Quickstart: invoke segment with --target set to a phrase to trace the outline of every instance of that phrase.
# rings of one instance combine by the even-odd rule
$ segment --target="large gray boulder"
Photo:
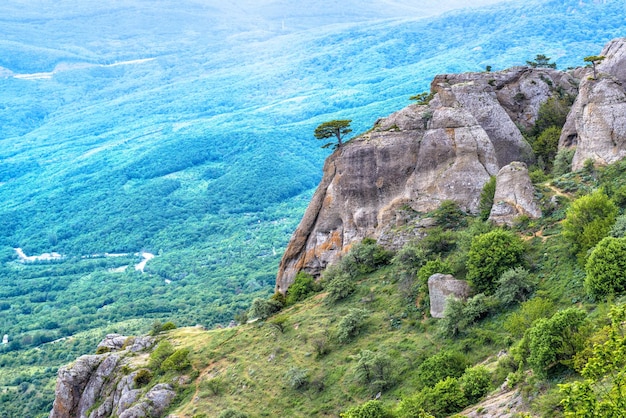
[[[104,348],[110,351],[116,351],[122,349],[128,337],[117,334],[109,334],[99,343],[97,348]]]
[[[453,297],[464,301],[469,297],[471,290],[469,284],[465,281],[456,279],[451,275],[438,273],[429,277],[428,282],[430,305],[430,312],[432,317],[437,318],[444,318],[444,313],[448,298]]]
[[[160,417],[170,404],[176,394],[170,384],[158,384],[151,389],[139,403],[124,411],[119,416],[119,418],[133,418],[156,417]]]
[[[515,219],[522,215],[535,219],[541,217],[542,213],[538,203],[535,197],[535,190],[530,178],[526,164],[521,162],[513,162],[500,169],[496,177],[496,187],[494,197],[494,202],[490,213],[489,220],[499,226],[506,225],[513,226]]]

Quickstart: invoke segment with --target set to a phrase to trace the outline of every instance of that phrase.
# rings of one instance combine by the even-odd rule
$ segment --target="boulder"
[[[162,415],[176,395],[176,393],[169,384],[158,384],[151,389],[141,400],[140,402],[120,413],[119,418],[132,418],[157,417]]]
[[[521,215],[525,215],[534,219],[542,217],[542,213],[534,194],[535,190],[530,178],[526,164],[521,162],[513,162],[500,169],[496,177],[496,188],[494,196],[494,202],[490,213],[489,220],[499,226],[506,225],[513,226],[515,219]]]
[[[147,336],[140,336],[135,338],[132,345],[130,349],[131,352],[135,352],[144,351],[152,347],[155,343],[155,341],[153,337]]]
[[[456,279],[451,275],[437,273],[428,278],[428,284],[430,303],[430,312],[432,317],[437,318],[443,318],[447,300],[451,296],[464,301],[469,297],[471,290],[469,284],[465,281]]]
[[[117,334],[109,334],[96,346],[99,348],[105,348],[109,351],[116,351],[122,349],[128,337]]]

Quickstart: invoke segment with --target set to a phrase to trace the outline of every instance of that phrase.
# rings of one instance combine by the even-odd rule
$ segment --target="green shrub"
[[[414,286],[418,271],[424,264],[426,257],[424,249],[420,246],[411,243],[406,245],[399,250],[391,262],[394,267],[395,276],[398,278],[398,291],[406,298],[412,300],[415,298],[417,289]]]
[[[459,379],[460,387],[469,404],[473,404],[478,401],[491,390],[491,375],[485,366],[475,366],[465,370],[464,374]]]
[[[590,254],[586,264],[585,290],[594,297],[604,297],[608,295],[619,294],[626,292],[626,238],[618,238],[608,237],[600,241]]]
[[[480,293],[468,299],[465,304],[463,311],[465,318],[465,326],[468,326],[486,317],[489,313],[493,311],[497,305],[497,303],[493,297],[489,297],[482,293]]]
[[[356,291],[356,284],[353,278],[347,273],[341,270],[339,266],[331,266],[325,271],[324,278],[325,283],[324,285],[324,289],[327,293],[325,300],[328,303],[335,303],[346,298]]]
[[[163,324],[159,321],[155,321],[152,326],[150,333],[150,335],[157,335],[162,332],[164,332],[170,330],[176,329],[176,325],[173,322],[169,321]]]
[[[297,302],[306,299],[310,295],[318,291],[319,290],[319,286],[311,275],[305,272],[301,271],[296,276],[293,284],[290,285],[287,292],[285,303],[287,306],[291,306]]]
[[[150,370],[146,369],[139,369],[133,379],[133,381],[136,387],[141,387],[146,385],[151,381],[153,377],[153,373]]]
[[[426,236],[422,239],[421,244],[427,257],[439,256],[443,256],[449,253],[456,248],[457,245],[456,241],[457,237],[455,232],[441,229],[439,226],[430,230]]]
[[[573,202],[567,211],[566,217],[562,224],[563,228],[563,237],[571,244],[573,251],[578,257],[581,262],[587,257],[587,251],[594,247],[602,238],[606,237],[614,224],[618,210],[614,203],[600,190],[598,190],[590,194],[582,197]]]
[[[359,243],[353,245],[350,250],[342,259],[340,263],[342,269],[353,276],[373,272],[378,268],[389,263],[393,257],[393,253],[385,249],[381,246],[377,244],[376,240],[369,238],[365,238]]]
[[[444,317],[440,320],[439,324],[442,334],[447,337],[456,337],[463,328],[465,302],[455,297],[451,296],[446,300],[446,304],[444,310]]]
[[[101,346],[96,349],[96,354],[102,354],[107,353],[111,351],[111,348],[106,346]]]
[[[284,314],[280,314],[282,315],[277,315],[268,321],[268,324],[277,330],[281,333],[284,333],[286,328],[286,324],[288,319],[288,316]]]
[[[425,399],[425,409],[432,413],[437,417],[447,417],[454,413],[459,411],[469,404],[464,395],[459,382],[456,378],[449,377],[439,382],[432,389],[428,388],[423,391],[423,395]]]
[[[309,382],[309,373],[307,369],[303,369],[298,367],[292,367],[284,374],[284,380],[287,385],[291,388],[295,390],[302,390],[306,388]]]
[[[536,297],[521,304],[520,309],[509,316],[504,323],[504,328],[514,336],[514,337],[519,338],[533,325],[536,320],[549,317],[554,313],[555,309],[553,302],[547,299],[539,297]]]
[[[174,349],[171,343],[166,340],[162,340],[156,347],[149,357],[149,361],[148,365],[151,370],[155,371],[159,369],[164,360],[174,353]]]
[[[478,292],[482,292],[488,295],[493,293],[496,287],[497,281],[504,272],[521,264],[522,264],[525,247],[523,243],[519,237],[510,232],[499,229],[497,229],[473,238],[470,249],[468,253],[467,270],[467,278]]]
[[[281,309],[286,306],[286,296],[282,293],[278,291],[277,291],[270,297],[270,301],[275,302],[277,302],[276,306],[280,306],[280,310]]]
[[[350,309],[346,315],[341,320],[338,325],[337,332],[337,341],[341,343],[345,343],[355,338],[359,333],[364,321],[367,317],[367,311],[360,309]]]
[[[417,275],[418,281],[420,285],[427,285],[428,279],[434,274],[440,273],[443,274],[452,274],[452,268],[448,262],[438,258],[436,259],[427,261],[419,270]]]
[[[161,365],[161,370],[166,371],[183,371],[192,366],[188,358],[190,350],[186,348],[177,350],[164,360]]]
[[[559,140],[561,133],[561,128],[556,126],[550,126],[540,133],[536,139],[532,142],[532,148],[537,158],[541,158],[544,162],[548,170],[550,170],[552,166],[552,162],[557,154]]]
[[[496,176],[491,176],[489,180],[484,185],[480,195],[479,206],[479,215],[481,220],[486,221],[489,217],[493,204],[494,197],[495,193],[496,183]]]
[[[321,333],[313,336],[310,341],[311,341],[312,346],[315,351],[317,358],[322,357],[330,352],[328,337],[325,333]]]
[[[407,398],[403,398],[399,403],[397,407],[394,412],[397,418],[434,418],[434,416],[427,412],[423,408],[423,401],[419,393]]]
[[[440,320],[440,326],[442,331],[445,336],[454,337],[472,325],[477,321],[487,316],[498,305],[497,301],[493,298],[480,293],[470,298],[465,302],[451,296],[447,301],[444,311],[444,318]]]
[[[205,385],[209,390],[212,394],[216,396],[221,394],[224,388],[224,382],[223,378],[219,377],[215,377],[213,378],[205,381]]]
[[[418,366],[416,373],[422,386],[432,387],[438,382],[448,377],[452,377],[456,378],[461,376],[464,372],[468,365],[466,358],[460,353],[452,351],[442,351],[428,358]]]
[[[361,405],[354,407],[350,408],[344,412],[340,414],[340,418],[385,418],[389,416],[385,411],[380,401],[374,400],[370,400]]]
[[[380,352],[375,352],[368,350],[362,350],[357,357],[357,363],[354,371],[357,381],[363,384],[369,385],[374,392],[382,391],[391,385],[392,381],[392,375],[391,359],[386,355]]]
[[[571,172],[572,161],[575,153],[575,148],[565,148],[557,152],[553,165],[552,174],[555,176],[561,176],[570,172]]]
[[[450,200],[444,200],[440,205],[433,213],[433,216],[439,226],[445,229],[456,229],[467,225],[466,218],[465,220],[466,215],[460,208],[457,202]]]
[[[538,116],[532,131],[532,135],[536,137],[546,130],[552,127],[561,128],[564,126],[568,114],[574,99],[574,96],[567,95],[555,96],[548,99],[540,105],[538,112]]]
[[[611,236],[615,238],[621,238],[626,237],[626,215],[621,215],[616,218],[616,221],[612,228],[611,227],[610,236]]]
[[[536,375],[540,377],[546,377],[549,370],[559,364],[572,368],[571,360],[575,354],[584,348],[586,337],[583,327],[586,320],[586,312],[575,308],[569,308],[558,312],[548,319],[539,319],[525,334],[520,346],[520,356],[527,359],[528,364]]]
[[[261,298],[257,298],[253,300],[250,310],[249,308],[248,316],[252,318],[266,319],[275,313],[280,311],[283,306],[280,302],[273,299],[266,300]]]
[[[531,277],[529,272],[522,266],[505,271],[499,279],[495,294],[495,298],[506,307],[515,303],[524,302],[534,290],[535,284]]]

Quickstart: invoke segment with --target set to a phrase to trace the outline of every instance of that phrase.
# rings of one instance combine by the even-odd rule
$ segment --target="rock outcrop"
[[[412,105],[378,121],[372,130],[346,143],[329,157],[324,166],[323,177],[300,224],[292,237],[279,267],[275,290],[285,293],[298,271],[304,270],[317,276],[329,263],[335,262],[353,243],[368,237],[388,236],[389,229],[402,227],[406,222],[405,212],[424,214],[437,208],[443,200],[454,200],[464,210],[474,212],[478,209],[480,193],[486,181],[504,166],[514,161],[532,161],[532,152],[517,126],[530,126],[536,121],[539,105],[558,90],[574,94],[576,82],[569,74],[555,70],[517,67],[496,73],[474,73],[436,76],[430,87],[435,96],[428,105]]]
[[[469,297],[471,290],[470,285],[465,281],[455,279],[453,275],[437,273],[429,277],[428,282],[430,305],[430,313],[433,318],[444,318],[444,313],[448,298],[451,297],[465,301]]]
[[[606,57],[597,67],[597,78],[593,79],[593,71],[588,68],[581,80],[579,93],[568,116],[559,141],[559,148],[576,147],[571,169],[575,171],[582,168],[586,160],[590,159],[599,164],[608,164],[618,161],[626,156],[626,37],[611,41],[600,54]]]
[[[505,166],[498,172],[496,179],[496,187],[494,197],[494,202],[490,213],[489,220],[495,224],[500,226],[504,225],[513,226],[515,219],[523,214],[534,219],[542,216],[541,210],[535,198],[535,190],[529,176],[528,170],[526,164],[519,162],[513,162]]]
[[[124,372],[129,369],[138,367],[137,361],[147,356],[137,357],[134,353],[138,354],[154,345],[154,340],[150,337],[139,337],[134,339],[116,334],[109,334],[98,346],[102,354],[81,356],[72,364],[58,370],[53,408],[49,416],[51,418],[103,418],[108,417],[133,418],[161,416],[176,394],[170,384],[158,384],[148,390],[136,387],[135,378],[140,371]]]

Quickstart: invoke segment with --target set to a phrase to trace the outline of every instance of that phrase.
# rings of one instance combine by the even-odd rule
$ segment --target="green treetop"
[[[605,56],[598,56],[594,55],[592,56],[588,56],[584,58],[584,62],[591,63],[593,70],[594,74],[593,78],[596,79],[597,77],[597,72],[596,65],[605,59]]]
[[[332,146],[335,148],[341,147],[343,138],[353,130],[350,127],[351,120],[334,120],[320,124],[315,130],[314,135],[317,139],[327,139],[335,137],[338,143],[330,142],[322,146],[322,148],[326,148]]]
[[[556,67],[556,63],[550,63],[550,58],[543,54],[537,54],[535,59],[532,61],[526,61],[527,65],[528,65],[534,68],[551,68],[555,69]]]

